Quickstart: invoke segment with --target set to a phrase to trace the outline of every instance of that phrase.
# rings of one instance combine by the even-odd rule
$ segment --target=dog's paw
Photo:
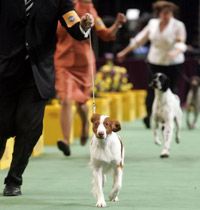
[[[116,192],[112,192],[111,194],[110,192],[109,199],[110,201],[115,202],[119,201],[118,196],[117,197],[118,193]]]
[[[107,207],[106,206],[106,202],[103,200],[99,200],[101,201],[97,201],[96,206],[96,207],[101,208]]]
[[[180,142],[180,138],[178,137],[177,136],[175,140],[178,145]]]
[[[165,149],[163,149],[160,155],[160,158],[169,158],[169,150]]]
[[[195,124],[194,123],[192,124],[188,122],[187,125],[189,130],[190,128],[190,130],[195,129]]]
[[[119,200],[119,199],[116,195],[116,197],[109,196],[110,201],[114,202],[118,202]]]
[[[195,129],[196,128],[195,124],[192,124],[190,128],[191,129]]]
[[[159,146],[162,144],[160,140],[159,139],[155,139],[154,143]]]

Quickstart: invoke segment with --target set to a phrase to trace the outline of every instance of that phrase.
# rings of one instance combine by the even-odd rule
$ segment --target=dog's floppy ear
[[[119,122],[117,121],[112,121],[112,130],[113,132],[117,132],[121,130],[121,126]]]
[[[97,120],[99,120],[100,116],[99,114],[93,114],[91,118],[91,122],[93,123]]]

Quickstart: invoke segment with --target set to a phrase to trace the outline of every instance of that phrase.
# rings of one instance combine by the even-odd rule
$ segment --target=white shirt
[[[147,59],[149,63],[157,65],[168,65],[179,64],[183,63],[185,59],[184,54],[185,50],[186,52],[187,47],[185,43],[186,37],[186,31],[184,23],[174,18],[171,18],[168,24],[161,33],[160,28],[160,19],[151,19],[147,25],[136,37],[131,40],[131,42],[136,43],[137,47],[144,44],[148,41],[152,42],[151,43],[150,48]],[[175,58],[171,58],[168,53],[176,49],[179,49],[181,52]]]

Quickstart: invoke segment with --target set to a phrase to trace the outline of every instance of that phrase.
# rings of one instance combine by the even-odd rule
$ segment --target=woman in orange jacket
[[[54,60],[55,60],[56,80],[56,90],[62,106],[60,120],[64,139],[57,142],[58,148],[68,157],[70,154],[69,140],[72,120],[72,102],[76,102],[77,108],[81,118],[82,124],[81,145],[85,145],[87,141],[88,137],[89,124],[88,119],[88,109],[86,105],[87,100],[90,98],[91,88],[91,78],[92,70],[91,65],[95,66],[95,58],[94,54],[91,55],[90,48],[90,44],[89,40],[85,40],[80,43],[74,39],[68,33],[66,36],[66,32],[59,23],[57,30],[57,43],[55,55]],[[76,12],[81,16],[86,13],[89,13],[93,15],[95,23],[94,27],[97,34],[102,40],[107,41],[114,41],[116,38],[116,34],[122,24],[126,23],[126,18],[122,13],[118,13],[116,19],[114,23],[111,27],[107,28],[104,24],[102,20],[98,15],[93,5],[92,0],[74,0]]]

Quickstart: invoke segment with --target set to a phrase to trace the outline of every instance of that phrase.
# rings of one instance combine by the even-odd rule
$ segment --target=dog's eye
[[[105,126],[108,126],[110,124],[107,122],[105,122]]]
[[[97,122],[95,122],[94,125],[97,126],[100,124]]]

